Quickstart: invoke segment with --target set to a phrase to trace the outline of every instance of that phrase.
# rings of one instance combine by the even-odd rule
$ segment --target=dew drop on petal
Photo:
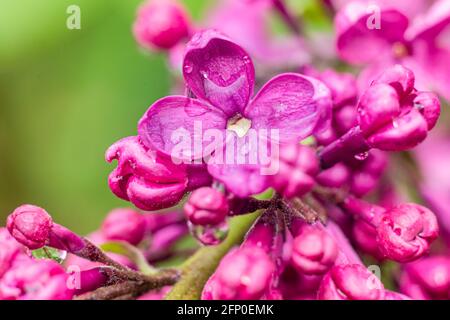
[[[184,66],[184,70],[186,74],[188,74],[192,73],[193,69],[193,65],[191,61],[186,61]]]
[[[228,223],[226,221],[221,224],[216,226],[205,226],[195,225],[189,222],[188,223],[189,229],[194,238],[195,238],[202,244],[206,246],[215,245],[220,244],[227,237],[229,229]]]
[[[369,153],[367,152],[364,152],[360,153],[354,156],[356,160],[363,161],[369,156]]]
[[[398,128],[399,126],[397,121],[395,120],[393,120],[392,124],[394,128]]]

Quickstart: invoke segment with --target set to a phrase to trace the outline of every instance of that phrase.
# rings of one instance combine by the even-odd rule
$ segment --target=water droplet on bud
[[[361,161],[362,161],[366,160],[369,155],[369,153],[367,152],[363,152],[361,153],[360,153],[356,155],[355,154],[355,159]]]
[[[191,61],[186,61],[184,66],[184,70],[186,74],[188,74],[192,73],[193,69],[193,65]]]
[[[190,222],[188,222],[189,229],[194,238],[195,238],[202,244],[206,246],[215,245],[220,244],[227,237],[229,229],[228,223],[226,221],[216,226],[205,226],[195,225]]]

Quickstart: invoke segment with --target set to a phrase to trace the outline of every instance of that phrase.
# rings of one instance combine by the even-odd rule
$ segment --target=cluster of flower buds
[[[358,76],[329,69],[319,71],[303,62],[288,72],[269,78],[263,72],[269,65],[283,71],[291,49],[296,56],[303,45],[302,32],[288,6],[281,0],[253,1],[229,0],[213,15],[206,28],[197,32],[186,11],[176,0],[150,0],[140,7],[133,29],[136,40],[144,48],[164,51],[182,68],[176,76],[184,94],[163,97],[152,104],[138,122],[137,135],[118,140],[106,152],[106,162],[118,161],[108,180],[110,189],[115,195],[142,210],[151,211],[178,207],[167,213],[141,212],[130,209],[115,209],[107,216],[98,230],[84,237],[55,222],[44,209],[30,205],[19,206],[7,219],[7,229],[0,229],[0,299],[105,299],[136,298],[144,300],[161,299],[165,296],[186,298],[182,293],[187,291],[206,300],[260,299],[385,300],[428,299],[450,299],[450,262],[447,255],[426,257],[439,234],[438,219],[424,206],[404,201],[390,205],[383,204],[383,188],[391,185],[396,196],[398,179],[387,174],[388,165],[415,168],[410,158],[405,156],[390,162],[388,152],[411,150],[425,141],[440,116],[441,103],[435,93],[421,90],[429,87],[426,83],[439,83],[438,92],[448,97],[448,74],[435,82],[430,80],[429,59],[436,58],[439,66],[447,57],[437,38],[450,21],[435,12],[450,12],[450,6],[440,3],[423,18],[425,24],[406,30],[409,18],[396,5],[383,16],[384,29],[367,33],[367,11],[361,3],[341,7],[329,0],[328,5],[338,10],[335,21],[338,53],[348,63],[369,63],[378,49],[387,49],[387,60],[371,64]],[[399,292],[389,291],[353,248],[353,244],[379,261],[389,259],[403,264],[397,280]],[[154,268],[151,264],[189,253],[174,245],[189,232],[204,246],[181,267],[186,279],[177,283],[179,271]],[[293,34],[274,50],[273,38],[266,38],[262,31],[266,14],[273,11],[280,16]],[[35,258],[35,250],[47,251],[51,248],[67,253],[66,268],[53,260]],[[231,221],[248,221],[230,231]],[[76,277],[68,271],[75,266],[78,270]],[[252,57],[262,64],[255,70]],[[370,193],[371,204],[363,198]]]
[[[31,205],[24,205],[17,208],[7,219],[7,228],[0,228],[0,299],[15,300],[19,299],[30,300],[65,300],[75,298],[97,299],[103,296],[97,296],[96,289],[103,288],[102,294],[117,297],[124,295],[124,290],[132,290],[128,294],[138,296],[146,293],[153,289],[163,288],[174,283],[178,276],[177,272],[170,270],[158,270],[146,262],[163,260],[170,256],[172,245],[187,233],[184,217],[179,211],[158,215],[142,214],[129,209],[115,209],[107,216],[100,230],[90,236],[99,246],[108,243],[117,243],[122,250],[121,254],[106,253],[87,239],[54,222],[49,214],[42,208]],[[45,258],[35,256],[34,252],[41,247]],[[146,241],[146,245],[139,248],[133,246]],[[139,269],[139,271],[132,270],[128,266]],[[65,259],[64,265],[59,264]],[[126,244],[123,248],[121,244]]]

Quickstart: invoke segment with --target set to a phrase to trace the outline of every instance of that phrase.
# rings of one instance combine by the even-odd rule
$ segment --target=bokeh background
[[[5,217],[17,206],[24,203],[36,204],[45,208],[52,214],[55,220],[81,233],[86,233],[95,229],[109,210],[117,206],[130,206],[127,202],[118,199],[108,190],[107,177],[113,166],[104,162],[104,151],[115,141],[125,136],[136,134],[136,122],[154,100],[170,92],[170,77],[163,56],[145,53],[136,46],[130,29],[140,0],[0,0],[0,224],[4,225]],[[70,30],[66,28],[67,7],[73,4],[81,7],[81,30]],[[184,1],[194,18],[198,18],[212,0],[191,0]]]

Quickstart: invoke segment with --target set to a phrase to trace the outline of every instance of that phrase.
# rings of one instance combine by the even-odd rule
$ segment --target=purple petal
[[[227,120],[224,114],[218,110],[198,100],[188,98],[181,96],[170,96],[159,100],[152,105],[141,119],[138,126],[138,133],[144,144],[150,148],[154,148],[163,153],[172,157],[172,159],[181,159],[186,160],[197,159],[204,156],[203,151],[211,141],[204,141],[203,136],[204,132],[209,129],[216,129],[223,130],[226,128]],[[180,151],[180,145],[187,146]],[[199,145],[199,147],[194,147],[194,145]]]
[[[186,83],[192,91],[197,97],[206,101],[219,108],[230,117],[244,109],[253,93],[254,83],[254,69],[253,64],[248,54],[239,46],[215,30],[206,30],[196,34],[188,44],[187,47],[183,65],[183,72]]]
[[[386,53],[390,53],[392,49],[392,45],[397,42],[404,43],[404,34],[408,24],[408,18],[398,10],[394,9],[381,9],[379,13],[380,23],[380,28],[371,28],[371,19],[374,13],[367,4],[354,2],[339,11],[335,19],[335,24],[337,35],[337,50],[342,59],[352,63],[367,63],[377,59]]]
[[[304,139],[313,133],[313,131],[326,122],[332,106],[331,94],[328,88],[321,82],[315,79],[297,74],[287,73],[278,76],[272,79],[264,86],[246,109],[244,115],[251,120],[253,129],[276,129],[280,130],[280,141],[285,142]]]
[[[433,42],[438,35],[449,25],[450,21],[450,2],[447,0],[441,0],[434,3],[431,7],[426,14],[421,15],[414,19],[412,24],[406,32],[407,39],[411,41],[424,40],[428,42]]]

